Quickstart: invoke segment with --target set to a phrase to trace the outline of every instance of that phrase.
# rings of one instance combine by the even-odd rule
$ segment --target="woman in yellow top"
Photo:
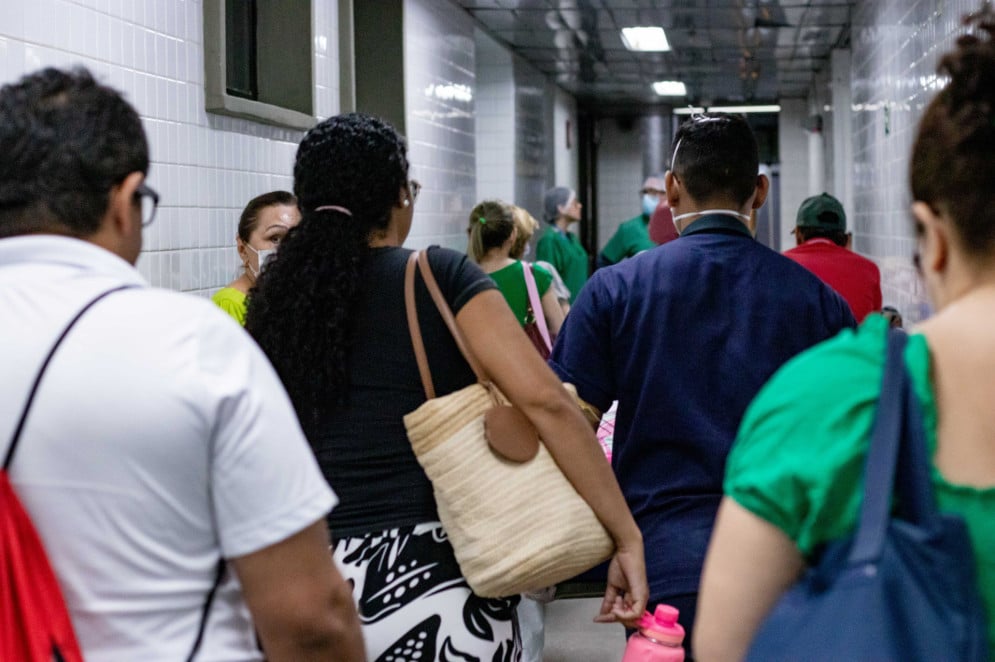
[[[237,250],[242,262],[242,272],[234,281],[214,294],[212,301],[244,326],[246,313],[246,295],[253,286],[268,256],[275,251],[278,244],[301,219],[295,196],[288,191],[274,191],[254,197],[247,205],[240,216],[236,240]]]

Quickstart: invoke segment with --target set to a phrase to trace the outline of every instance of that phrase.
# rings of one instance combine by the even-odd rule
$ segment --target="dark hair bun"
[[[939,72],[950,78],[950,83],[945,90],[950,116],[957,128],[957,144],[967,141],[995,141],[995,12],[987,1],[981,10],[964,18],[963,24],[976,28],[976,32],[958,37],[955,49],[940,60]]]

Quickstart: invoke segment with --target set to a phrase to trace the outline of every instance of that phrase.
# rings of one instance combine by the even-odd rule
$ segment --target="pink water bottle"
[[[677,622],[679,611],[670,605],[661,604],[656,607],[654,614],[645,611],[638,623],[638,631],[629,638],[622,662],[683,662],[685,658],[682,642],[685,634],[682,626]]]

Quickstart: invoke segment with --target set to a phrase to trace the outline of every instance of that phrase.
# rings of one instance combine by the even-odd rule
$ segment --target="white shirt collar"
[[[0,239],[0,269],[11,266],[38,264],[59,264],[116,278],[126,283],[140,285],[149,285],[135,268],[122,258],[107,250],[87,241],[59,235],[26,235]]]

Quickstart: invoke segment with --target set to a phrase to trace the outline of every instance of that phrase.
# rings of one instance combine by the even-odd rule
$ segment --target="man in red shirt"
[[[869,313],[881,311],[882,299],[879,270],[875,263],[850,250],[851,234],[846,231],[846,218],[841,202],[826,193],[806,199],[798,210],[796,227],[794,231],[798,246],[785,252],[785,255],[807,268],[843,297],[848,303],[856,320],[859,324]]]

